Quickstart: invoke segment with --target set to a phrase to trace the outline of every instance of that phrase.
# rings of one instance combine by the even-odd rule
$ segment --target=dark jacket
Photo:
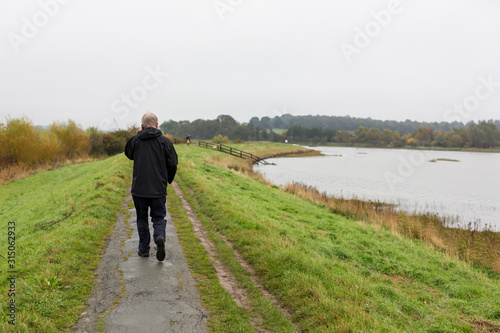
[[[125,154],[129,159],[134,160],[132,186],[131,193],[136,196],[154,198],[166,196],[167,183],[172,183],[176,174],[178,161],[177,154],[171,141],[163,135],[160,130],[152,127],[148,127],[140,131],[126,142]]]

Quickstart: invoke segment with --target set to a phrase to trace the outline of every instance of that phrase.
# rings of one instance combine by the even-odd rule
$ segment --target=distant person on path
[[[186,136],[186,140],[188,146],[189,145],[191,141],[191,136],[189,134]]]
[[[177,170],[178,158],[172,142],[158,129],[158,119],[153,113],[145,113],[142,118],[141,130],[126,142],[125,154],[129,159],[134,160],[132,186],[131,191],[137,215],[137,226],[139,237],[138,255],[142,257],[149,257],[150,247],[150,236],[148,220],[148,208],[149,208],[154,230],[153,238],[157,246],[156,256],[159,261],[163,261],[165,257],[166,217],[166,193],[167,183],[172,183]]]

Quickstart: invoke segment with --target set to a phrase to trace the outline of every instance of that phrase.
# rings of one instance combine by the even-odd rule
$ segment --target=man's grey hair
[[[142,120],[142,125],[144,128],[149,127],[156,127],[156,126],[158,122],[158,118],[152,113],[147,113],[143,115]]]

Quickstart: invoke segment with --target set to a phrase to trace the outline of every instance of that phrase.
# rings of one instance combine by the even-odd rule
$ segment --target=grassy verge
[[[233,250],[228,247],[226,243],[217,233],[217,229],[209,217],[205,215],[195,197],[185,198],[190,201],[190,205],[197,214],[208,233],[210,239],[217,249],[219,259],[223,261],[231,273],[239,282],[241,287],[246,290],[246,295],[250,301],[250,307],[246,309],[238,308],[227,292],[219,286],[215,273],[210,275],[202,274],[203,279],[210,279],[218,288],[212,287],[210,297],[205,297],[203,292],[201,293],[205,308],[213,315],[209,320],[209,328],[214,332],[255,332],[254,326],[274,332],[295,332],[293,325],[270,300],[262,295],[260,290],[253,282],[248,271],[243,268],[236,259]],[[196,266],[201,262],[200,257],[206,258],[206,253],[202,247],[195,249],[192,243],[197,243],[197,239],[192,234],[191,224],[188,224],[188,235],[193,238],[190,242],[185,239],[185,233],[181,232],[181,244],[185,252],[191,253],[196,250],[198,257],[194,261],[188,260],[191,269],[198,273]],[[189,193],[189,189],[183,185],[182,179],[179,184],[185,193]],[[178,212],[176,208],[174,216],[176,227],[178,223]],[[234,308],[239,309],[240,312],[226,310]],[[211,263],[207,261],[208,266],[213,268]],[[242,330],[243,322],[247,327]],[[174,205],[179,206],[174,199]],[[181,224],[183,225],[181,212]]]
[[[93,287],[93,271],[98,264],[106,235],[110,233],[130,180],[131,164],[122,154],[99,162],[78,164],[36,174],[0,187],[0,215],[2,219],[0,234],[0,254],[7,258],[7,222],[15,222],[15,296],[9,297],[10,284],[6,277],[12,275],[6,272],[12,269],[3,260],[0,281],[2,289],[0,296],[1,315],[0,332],[68,332],[76,321]],[[12,299],[16,302],[16,324],[10,326],[7,306]]]
[[[184,253],[187,259],[189,267],[197,283],[197,285],[204,308],[210,313],[209,322],[209,329],[213,332],[251,332],[253,331],[248,314],[237,306],[223,287],[219,284],[215,269],[207,255],[206,251],[194,234],[192,226],[182,205],[180,199],[175,195],[174,191],[171,187],[167,196],[168,204],[168,211],[174,219],[174,224]]]
[[[29,176],[43,171],[52,170],[65,166],[96,161],[98,160],[98,158],[92,157],[79,157],[71,159],[66,159],[66,160],[53,163],[40,163],[36,165],[32,166],[23,165],[19,164],[13,164],[5,165],[1,166],[0,171],[0,185],[5,185],[13,181],[19,180],[25,178]]]
[[[305,332],[494,332],[500,330],[500,278],[494,271],[474,267],[418,240],[414,240],[379,227],[335,214],[327,205],[313,203],[249,176],[239,165],[236,158],[196,147],[178,146],[178,151],[181,162],[178,179],[184,189],[191,188],[195,196],[186,196],[207,228],[213,228],[226,237],[252,266],[261,282],[292,315],[292,322]],[[245,272],[238,276],[239,270],[231,253],[220,250],[220,256],[250,295],[253,287],[247,285]],[[226,319],[229,313],[223,305],[213,312]],[[200,292],[205,300],[210,298],[210,288],[202,287]],[[265,326],[271,331],[279,331],[269,319]],[[215,332],[227,332],[215,323],[211,328]],[[214,243],[223,243],[216,234],[211,232]],[[193,238],[189,246],[197,242]],[[188,257],[191,266],[194,260]]]

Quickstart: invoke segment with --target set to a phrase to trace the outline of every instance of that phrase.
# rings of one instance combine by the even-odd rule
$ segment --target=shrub
[[[74,157],[83,156],[88,155],[91,150],[91,144],[89,136],[86,132],[73,121],[69,120],[67,123],[54,123],[50,126],[49,130],[56,135],[60,142],[64,150],[66,157],[70,159]]]
[[[166,137],[174,144],[186,143],[187,142],[185,138],[176,137],[176,136],[169,134],[165,134],[164,136]],[[192,139],[191,142],[192,144]]]
[[[229,138],[227,136],[223,136],[220,134],[218,135],[213,137],[213,139],[212,139],[214,143],[218,143],[218,140],[220,140],[220,143],[225,143],[229,142]]]
[[[65,150],[58,138],[54,133],[46,130],[39,132],[40,140],[40,150],[37,157],[38,162],[42,163],[49,162],[55,163],[57,161],[65,158]]]
[[[96,127],[90,127],[87,131],[91,145],[91,147],[90,154],[94,156],[100,156],[105,155],[104,142],[103,143],[104,138],[104,134],[101,130],[100,132]]]
[[[133,135],[127,130],[119,130],[104,134],[103,141],[104,150],[106,154],[110,156],[124,152],[124,150],[127,140]]]
[[[175,142],[176,140],[176,138],[172,135],[168,134],[164,134],[164,136],[168,138],[170,141]]]
[[[18,119],[8,119],[7,124],[0,134],[0,160],[1,164],[5,165],[14,163],[29,166],[33,166],[37,164],[47,162],[59,158],[61,151],[61,147],[58,141],[51,135],[44,134],[42,130],[36,127],[26,118],[20,118]]]

